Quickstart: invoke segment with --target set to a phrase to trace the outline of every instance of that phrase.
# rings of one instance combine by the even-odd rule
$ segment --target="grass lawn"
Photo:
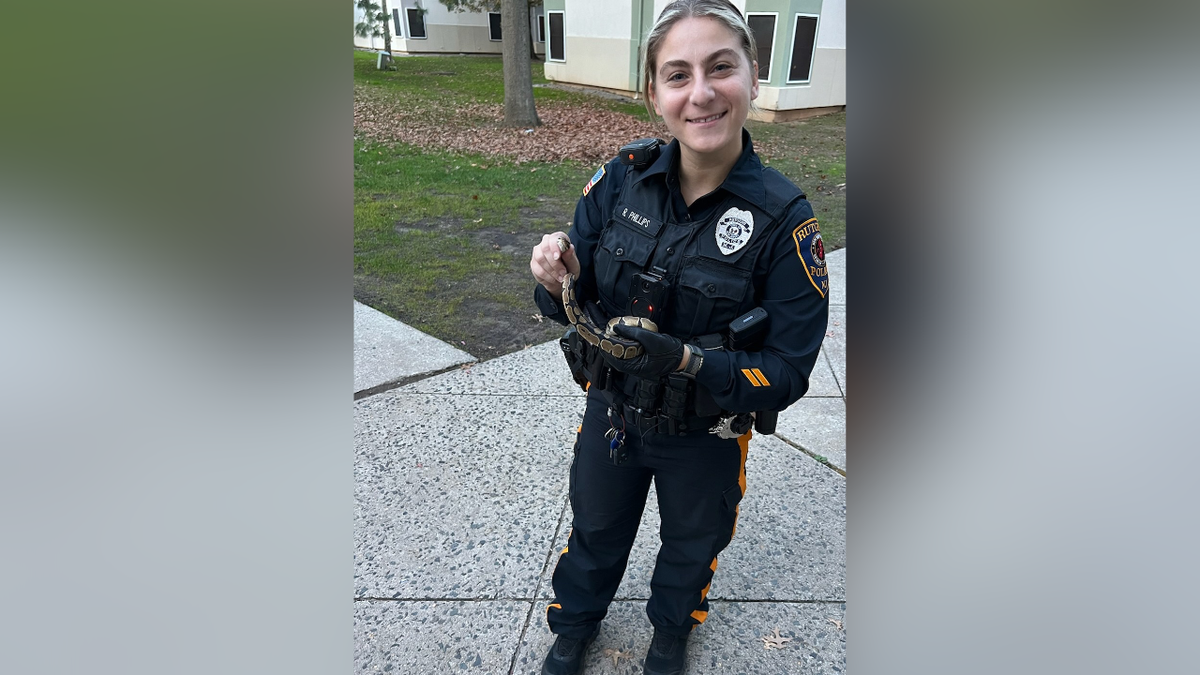
[[[549,321],[539,321],[532,299],[533,281],[528,268],[529,252],[544,233],[567,229],[583,186],[598,166],[596,161],[520,162],[467,152],[374,141],[356,131],[354,146],[355,298],[484,360],[558,337],[563,329]],[[354,52],[354,82],[376,98],[394,98],[407,114],[431,115],[447,124],[490,124],[474,111],[503,102],[501,62],[497,57],[462,56],[397,58],[395,71],[376,71],[373,52]],[[843,113],[786,124],[748,124],[752,136],[770,152],[762,157],[809,193],[829,251],[842,247],[845,240],[845,117]],[[642,105],[539,86],[534,93],[538,105],[557,103],[579,105],[648,119]],[[545,84],[540,61],[533,64],[534,84]]]

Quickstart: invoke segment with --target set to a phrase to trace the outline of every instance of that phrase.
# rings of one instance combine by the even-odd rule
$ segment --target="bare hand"
[[[579,276],[580,268],[574,247],[565,233],[560,232],[543,235],[541,242],[532,251],[530,268],[535,279],[555,297],[562,292],[562,281],[568,272]]]

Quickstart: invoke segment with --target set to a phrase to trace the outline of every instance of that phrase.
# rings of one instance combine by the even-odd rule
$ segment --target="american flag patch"
[[[593,176],[584,188],[583,191],[583,195],[586,196],[592,187],[599,182],[605,173],[605,167],[603,164]]]

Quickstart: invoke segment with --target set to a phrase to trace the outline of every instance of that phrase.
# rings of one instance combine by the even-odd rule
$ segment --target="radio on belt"
[[[761,348],[761,338],[767,326],[768,313],[762,307],[756,307],[749,312],[737,318],[730,324],[728,332],[728,343],[731,350],[741,351]]]
[[[658,156],[662,142],[659,138],[643,138],[622,146],[619,152],[619,159],[622,164],[636,166],[642,166],[653,162]]]

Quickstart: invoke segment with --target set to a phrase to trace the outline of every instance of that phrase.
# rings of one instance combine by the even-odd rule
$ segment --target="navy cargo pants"
[[[547,619],[552,633],[583,639],[603,619],[621,581],[641,519],[651,480],[655,483],[661,517],[661,545],[652,577],[647,613],[652,626],[671,635],[684,636],[707,618],[707,596],[717,565],[717,555],[729,544],[735,529],[738,505],[745,491],[745,457],[750,434],[737,439],[721,439],[704,430],[677,437],[651,432],[642,438],[631,423],[626,429],[627,461],[615,466],[605,434],[610,428],[606,403],[598,393],[589,394],[584,419],[575,445],[570,474],[570,500],[574,514],[571,532],[553,574],[554,599],[547,609]],[[620,429],[621,422],[614,412],[613,423]]]

